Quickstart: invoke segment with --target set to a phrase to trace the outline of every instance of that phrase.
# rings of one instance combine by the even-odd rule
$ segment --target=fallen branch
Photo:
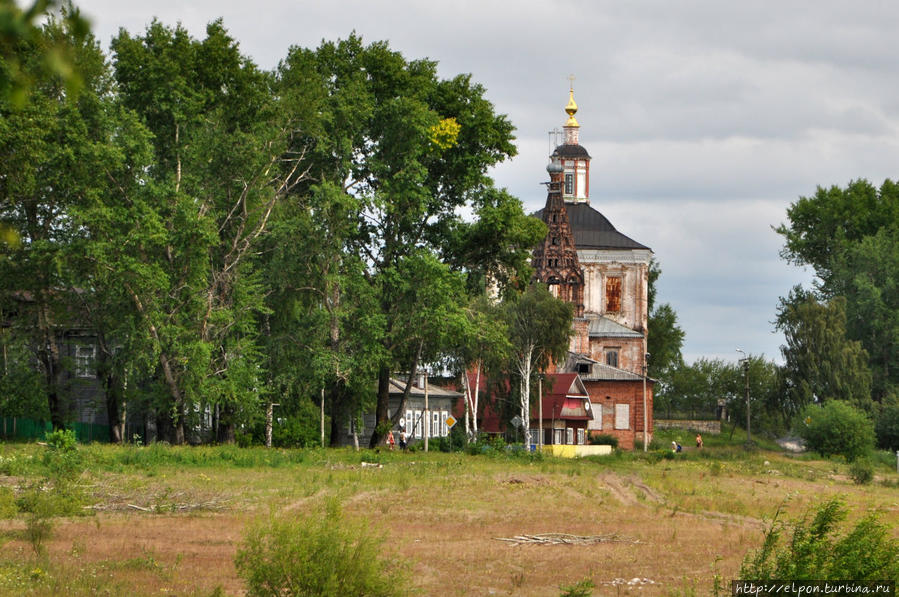
[[[621,537],[617,534],[582,536],[559,533],[545,533],[547,534],[521,535],[510,538],[496,538],[497,540],[509,542],[515,545],[528,544],[553,545],[567,544],[570,545],[589,545],[612,542],[633,543],[640,543],[635,539]]]

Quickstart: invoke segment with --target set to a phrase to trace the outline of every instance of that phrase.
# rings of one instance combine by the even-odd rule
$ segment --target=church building
[[[647,361],[648,286],[651,249],[616,230],[609,220],[590,204],[590,154],[579,142],[579,124],[575,117],[577,110],[572,88],[565,111],[568,116],[564,129],[564,142],[554,149],[547,169],[550,179],[545,207],[535,214],[547,224],[548,233],[542,244],[533,251],[532,261],[536,280],[546,284],[554,296],[572,304],[575,309],[569,361],[556,364],[556,372],[577,372],[589,392],[595,419],[589,423],[590,432],[616,436],[622,448],[633,448],[635,440],[642,441],[644,423],[651,438],[652,422],[652,380],[644,380]]]

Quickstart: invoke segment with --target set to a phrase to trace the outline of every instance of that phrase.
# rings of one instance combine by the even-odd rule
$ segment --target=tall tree
[[[818,301],[813,294],[795,286],[788,298],[781,300],[778,310],[776,325],[785,335],[786,344],[783,348],[785,389],[795,412],[810,402],[834,399],[847,400],[857,407],[867,410],[871,410],[871,374],[867,364],[867,355],[859,342],[848,339],[846,333],[846,300],[842,297],[836,297],[824,303]]]
[[[648,326],[647,349],[651,356],[648,363],[648,371],[651,376],[662,377],[682,363],[683,359],[681,352],[685,334],[682,328],[678,325],[676,313],[669,303],[656,304],[657,292],[657,281],[661,274],[661,268],[655,258],[650,262],[648,286]]]
[[[530,392],[532,378],[537,372],[546,368],[551,361],[560,362],[566,358],[571,334],[571,326],[573,315],[573,306],[569,303],[556,299],[542,284],[532,284],[525,292],[507,303],[506,316],[512,347],[512,361],[511,366],[519,380],[519,415],[522,420],[526,441],[529,441],[530,409]]]
[[[384,323],[378,371],[377,428],[371,437],[372,446],[380,442],[388,425],[389,379],[393,371],[414,372],[420,355],[416,341],[418,330],[409,327],[408,314],[417,313],[426,320],[428,308],[408,286],[408,273],[431,269],[440,261],[456,263],[453,257],[458,251],[459,208],[474,204],[492,188],[486,168],[514,154],[511,125],[505,117],[495,114],[481,87],[464,74],[445,81],[436,76],[436,63],[428,60],[408,61],[384,43],[365,44],[355,35],[347,40],[323,44],[314,51],[293,47],[279,71],[280,80],[299,86],[313,85],[316,90],[305,95],[317,106],[319,128],[307,127],[313,134],[310,175],[319,181],[332,181],[360,202],[356,232],[348,238],[347,250],[364,258],[365,277],[379,299],[379,311]],[[461,295],[455,309],[460,310],[466,304]]]
[[[153,136],[153,158],[140,191],[151,216],[139,221],[125,211],[119,216],[131,221],[130,240],[119,254],[122,288],[127,292],[156,360],[161,400],[157,411],[175,443],[185,442],[186,418],[204,410],[215,411],[221,441],[233,441],[236,424],[259,416],[265,382],[261,377],[258,318],[265,312],[264,287],[250,261],[275,207],[306,176],[301,144],[293,143],[299,132],[288,111],[282,111],[271,89],[271,78],[246,58],[218,20],[208,25],[204,41],[193,40],[183,27],[168,28],[154,21],[142,36],[133,37],[123,30],[113,42],[115,74],[123,104],[137,114]]]

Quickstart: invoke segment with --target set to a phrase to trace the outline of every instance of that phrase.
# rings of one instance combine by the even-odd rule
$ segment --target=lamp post
[[[743,350],[737,347],[736,351],[742,354],[743,358],[739,360],[744,370],[746,409],[746,420],[747,440],[747,444],[751,444],[750,409],[750,396],[749,373],[749,367],[750,363],[748,358]]]
[[[648,418],[647,405],[646,382],[648,361],[651,353],[647,352],[644,355],[644,359],[642,368],[643,370],[643,428],[643,451],[648,452]]]

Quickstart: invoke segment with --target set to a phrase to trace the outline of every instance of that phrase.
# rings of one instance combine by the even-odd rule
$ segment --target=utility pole
[[[428,453],[429,447],[429,439],[431,422],[430,417],[428,399],[429,399],[428,382],[428,373],[426,368],[424,379],[424,420],[423,424],[424,440],[424,451]]]
[[[740,361],[744,368],[745,388],[746,412],[746,420],[747,444],[751,444],[750,409],[750,394],[749,371],[750,364],[749,359],[744,351],[738,348],[735,350],[743,355],[743,357]]]
[[[537,443],[538,447],[538,451],[542,453],[543,441],[543,435],[544,431],[543,429],[542,406],[542,387],[543,375],[542,373],[538,375],[538,439]]]
[[[646,352],[645,351],[643,365],[643,417],[643,451],[648,452],[648,418],[647,405],[646,382],[648,361],[650,357],[650,353]]]

